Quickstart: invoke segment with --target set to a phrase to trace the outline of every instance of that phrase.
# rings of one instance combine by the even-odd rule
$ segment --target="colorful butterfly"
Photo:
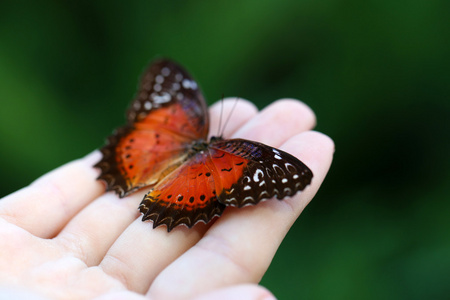
[[[120,197],[124,197],[144,187],[150,188],[139,207],[144,220],[153,220],[153,228],[165,223],[168,231],[179,225],[183,224],[190,228],[200,221],[207,223],[216,216],[220,216],[227,206],[241,207],[250,204],[254,205],[265,199],[275,197],[281,200],[287,196],[292,196],[310,184],[313,174],[307,166],[290,154],[261,143],[242,139],[224,139],[220,137],[213,137],[208,141],[209,122],[207,106],[197,84],[185,70],[173,62],[166,60],[160,60],[153,63],[144,74],[136,97],[127,113],[127,124],[117,129],[108,139],[106,145],[101,148],[103,158],[94,166],[101,169],[101,175],[97,178],[106,182],[107,191],[114,190]]]

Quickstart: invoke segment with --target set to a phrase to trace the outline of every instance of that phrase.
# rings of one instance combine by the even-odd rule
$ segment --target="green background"
[[[159,55],[173,58],[185,66],[198,80],[210,104],[223,96],[239,96],[253,101],[261,108],[278,98],[287,97],[299,98],[316,110],[319,130],[335,139],[336,151],[332,168],[316,198],[306,209],[281,246],[262,283],[281,299],[441,299],[450,297],[450,160],[450,58],[450,0],[391,0],[255,1],[91,1],[9,1],[0,1],[0,197],[28,184],[40,175],[66,162],[82,156],[100,146],[112,129],[124,122],[124,111],[134,94],[139,75],[150,60]]]

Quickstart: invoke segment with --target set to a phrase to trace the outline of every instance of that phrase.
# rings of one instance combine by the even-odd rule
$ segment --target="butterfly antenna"
[[[241,97],[236,97],[236,99],[230,112],[225,122],[220,135],[218,136],[222,137],[225,129],[228,123],[229,122],[234,111],[240,98]]]
[[[219,123],[217,131],[217,136],[221,136],[220,134],[222,121],[224,106],[224,94],[222,94],[221,103],[221,108],[220,112]]]

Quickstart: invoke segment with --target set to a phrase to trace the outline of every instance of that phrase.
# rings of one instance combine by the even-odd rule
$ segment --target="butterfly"
[[[135,98],[127,112],[127,124],[115,130],[101,149],[102,159],[93,166],[102,170],[98,179],[106,182],[106,191],[115,191],[121,198],[145,187],[150,188],[139,206],[143,221],[153,220],[153,228],[165,224],[168,231],[179,225],[183,224],[190,228],[199,222],[207,223],[217,216],[221,215],[227,206],[241,207],[256,204],[263,200],[275,197],[281,200],[288,196],[292,196],[310,184],[313,176],[311,170],[297,158],[283,151],[258,142],[242,139],[224,139],[220,137],[212,137],[208,142],[209,117],[205,100],[195,80],[179,65],[169,60],[161,59],[154,62],[143,75]]]

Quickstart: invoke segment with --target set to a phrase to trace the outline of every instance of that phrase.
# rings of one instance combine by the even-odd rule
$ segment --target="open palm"
[[[302,192],[282,201],[270,200],[254,206],[239,209],[228,207],[220,218],[211,224],[198,224],[191,229],[180,226],[168,233],[164,225],[152,230],[152,222],[141,222],[137,208],[147,189],[122,199],[111,193],[104,193],[104,185],[95,179],[100,172],[92,167],[100,158],[98,150],[81,159],[69,163],[43,176],[28,186],[0,200],[0,293],[15,299],[145,299],[260,299],[272,297],[270,292],[257,285],[268,267],[279,245],[289,229],[319,188],[330,166],[334,149],[333,143],[327,136],[310,130],[315,126],[315,117],[311,110],[301,102],[286,99],[277,101],[260,112],[248,101],[239,101],[223,136],[244,138],[265,143],[288,152],[300,158],[314,173],[313,183]],[[216,134],[221,107],[217,104],[211,107],[211,133]],[[230,112],[234,100],[224,100],[223,115]]]

